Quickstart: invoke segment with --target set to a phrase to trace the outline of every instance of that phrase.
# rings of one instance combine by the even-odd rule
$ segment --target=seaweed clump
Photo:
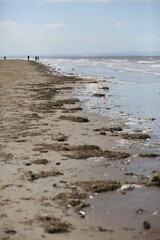
[[[57,217],[47,216],[40,216],[36,219],[41,222],[42,222],[45,232],[49,233],[50,234],[56,234],[61,233],[70,232],[71,228],[72,230],[72,225],[70,223],[62,221],[58,218]]]
[[[106,192],[113,191],[121,187],[121,184],[120,183],[115,181],[110,181],[99,180],[95,181],[79,181],[74,183],[74,185],[79,186],[84,189],[84,190],[88,192],[101,193]]]
[[[103,157],[107,158],[111,160],[121,159],[128,158],[130,155],[127,153],[123,152],[119,152],[107,151],[108,150],[103,151],[99,146],[93,145],[84,145],[80,146],[77,146],[73,147],[70,149],[68,150],[72,151],[71,154],[66,154],[64,155],[74,159],[85,159],[95,157]]]
[[[63,173],[57,170],[50,170],[52,171],[48,171],[44,172],[46,171],[42,171],[39,173],[34,173],[31,171],[30,171],[26,173],[28,181],[32,181],[37,180],[40,178],[54,177],[59,175],[63,175]]]
[[[72,122],[76,122],[80,123],[89,122],[88,118],[86,118],[78,116],[74,116],[68,115],[70,116],[62,116],[64,115],[60,116],[60,118],[58,119],[72,121]]]
[[[56,144],[52,145],[48,144],[43,145],[43,146],[38,148],[32,149],[35,151],[46,151],[50,150],[59,151],[63,151],[64,153],[63,155],[67,157],[69,157],[73,159],[85,159],[95,157],[102,157],[106,158],[110,160],[114,160],[123,159],[130,157],[130,154],[125,152],[117,152],[105,150],[102,150],[99,146],[93,145],[83,145],[71,146],[66,144],[64,145]]]
[[[123,139],[132,140],[145,140],[151,138],[148,134],[122,134],[121,137],[125,138]]]
[[[153,173],[152,177],[149,178],[148,183],[147,185],[151,186],[155,186],[160,187],[160,172],[156,171],[153,171]]]

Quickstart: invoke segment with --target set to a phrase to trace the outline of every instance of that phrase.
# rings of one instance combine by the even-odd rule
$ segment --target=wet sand
[[[151,136],[144,134],[126,134],[124,122],[83,112],[83,103],[73,97],[74,89],[79,88],[85,84],[85,80],[73,77],[51,75],[50,71],[42,65],[32,61],[14,60],[0,60],[0,86],[1,96],[0,107],[1,111],[0,134],[0,191],[0,239],[5,240],[24,240],[54,239],[59,240],[71,239],[99,240],[108,239],[160,239],[160,175],[156,167],[160,157],[152,153],[146,153],[144,149],[137,149],[138,144],[148,140]]]

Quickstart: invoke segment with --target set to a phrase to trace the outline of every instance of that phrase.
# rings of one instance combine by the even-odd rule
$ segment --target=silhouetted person
[[[28,55],[27,59],[28,57],[28,62],[30,58]]]
[[[37,56],[35,56],[35,61],[37,61]]]
[[[4,60],[6,60],[6,56],[4,56]]]
[[[39,55],[37,58],[38,62],[39,60]]]

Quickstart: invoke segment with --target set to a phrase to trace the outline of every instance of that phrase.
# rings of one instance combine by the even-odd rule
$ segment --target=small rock
[[[7,234],[12,235],[16,234],[16,231],[12,229],[9,229],[4,232]]]
[[[107,229],[100,227],[97,229],[102,232],[106,232],[107,230]]]
[[[160,172],[156,171],[153,171],[153,175],[149,180],[149,185],[154,186],[160,187]]]
[[[113,231],[114,230],[103,228],[104,227],[99,227],[98,230],[102,232],[108,232],[112,233]]]
[[[123,134],[121,135],[124,139],[133,140],[145,140],[151,138],[148,134]]]
[[[107,90],[108,92],[109,88],[110,87],[103,87],[100,89]]]
[[[48,163],[48,160],[46,159],[38,159],[31,162],[34,164],[35,164],[39,165],[37,164],[42,165],[40,164],[45,165]]]
[[[24,163],[25,166],[30,166],[32,164],[29,162]]]
[[[106,132],[104,131],[100,131],[100,135],[106,135]]]
[[[141,214],[148,211],[141,209],[137,209],[136,212],[136,214]]]
[[[96,93],[91,96],[95,97],[105,97],[105,94],[97,93]]]
[[[79,211],[79,213],[81,217],[81,218],[85,218],[85,212],[83,211]]]
[[[151,227],[150,223],[148,221],[144,221],[143,224],[143,228],[146,229],[150,229]]]
[[[138,156],[142,157],[153,158],[159,157],[160,155],[159,154],[151,153],[147,153],[145,154],[141,154]]]
[[[56,165],[60,165],[61,163],[60,162],[56,162]]]

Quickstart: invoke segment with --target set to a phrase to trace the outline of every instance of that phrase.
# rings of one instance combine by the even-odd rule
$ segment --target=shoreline
[[[151,171],[156,169],[148,169],[145,173],[139,170],[139,166],[150,162],[150,156],[139,157],[140,154],[145,154],[142,149],[135,153],[133,142],[147,141],[148,135],[140,134],[129,139],[128,135],[123,134],[123,125],[120,125],[119,121],[84,112],[80,101],[72,96],[74,89],[86,83],[84,79],[77,78],[70,76],[58,76],[48,74],[48,68],[32,61],[14,60],[0,60],[0,80],[2,101],[0,105],[2,111],[1,128],[1,194],[0,198],[1,204],[1,229],[0,238],[5,239],[53,239],[86,239],[124,239],[127,235],[127,239],[145,239],[149,236],[151,240],[159,236],[158,223],[160,217],[159,194],[160,176],[156,183]],[[118,200],[126,203],[126,208],[118,205]],[[150,196],[151,205],[144,197],[146,193]],[[152,161],[158,162],[159,156],[152,156]],[[126,148],[122,148],[120,143],[126,140]],[[151,228],[144,227],[144,221],[150,224]],[[130,191],[122,188],[126,183]],[[105,205],[107,194],[110,201]],[[130,204],[134,198],[134,205]],[[110,213],[105,215],[104,210]],[[127,220],[122,219],[123,214]],[[128,218],[128,213],[133,216]]]

